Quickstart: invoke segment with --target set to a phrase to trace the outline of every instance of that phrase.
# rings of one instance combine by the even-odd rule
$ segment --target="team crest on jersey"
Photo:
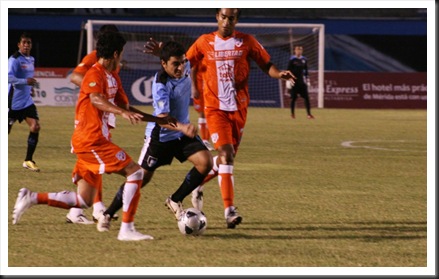
[[[92,87],[96,86],[96,82],[91,82],[90,81],[89,86]]]
[[[152,167],[156,165],[157,163],[157,159],[156,157],[148,156],[147,161],[147,165],[150,167]]]
[[[235,38],[235,44],[237,47],[241,47],[243,43],[243,39],[241,38]]]
[[[214,133],[211,135],[211,139],[213,143],[216,143],[217,142],[219,138],[218,133]]]
[[[120,151],[116,154],[116,158],[120,161],[124,161],[126,160],[126,156],[125,152],[121,150],[122,151]]]

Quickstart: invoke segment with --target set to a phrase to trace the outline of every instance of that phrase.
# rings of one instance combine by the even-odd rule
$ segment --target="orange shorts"
[[[93,149],[89,152],[76,153],[77,161],[72,172],[72,179],[75,184],[82,178],[88,183],[96,187],[102,184],[102,173],[115,173],[120,171],[126,167],[133,159],[122,149],[109,141],[108,143]]]
[[[211,138],[216,150],[220,146],[227,144],[231,144],[234,146],[235,154],[237,150],[243,135],[245,123],[246,123],[247,112],[246,108],[236,111],[223,111],[218,109],[206,108],[205,111],[205,115],[208,128],[209,126],[209,131]]]

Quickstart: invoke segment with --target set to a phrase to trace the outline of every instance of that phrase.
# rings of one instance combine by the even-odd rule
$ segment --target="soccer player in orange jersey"
[[[117,238],[122,241],[131,241],[153,239],[151,235],[145,235],[137,231],[134,226],[134,219],[140,196],[140,190],[144,173],[141,167],[121,148],[110,141],[110,130],[108,126],[108,118],[110,113],[121,116],[134,124],[140,121],[156,122],[160,124],[170,124],[167,118],[158,118],[148,114],[131,111],[128,104],[117,106],[112,103],[117,94],[121,94],[118,89],[121,83],[120,78],[116,71],[121,59],[126,41],[119,33],[108,32],[99,37],[96,47],[97,51],[98,61],[86,74],[82,83],[75,111],[75,127],[71,141],[73,150],[77,157],[77,161],[72,173],[73,182],[78,186],[77,193],[68,191],[49,193],[41,193],[33,192],[26,188],[20,189],[13,211],[13,224],[17,224],[25,211],[32,206],[38,204],[46,204],[50,206],[68,209],[75,207],[86,208],[91,206],[97,191],[97,187],[102,183],[102,173],[116,173],[126,177],[126,182],[124,186],[122,224]],[[100,214],[97,226],[98,231],[108,231],[110,226],[110,215]]]
[[[216,17],[218,25],[218,30],[208,34],[201,35],[188,50],[186,55],[192,66],[192,77],[196,76],[197,66],[203,63],[206,67],[203,90],[206,120],[211,139],[218,154],[214,159],[213,174],[206,178],[205,182],[217,175],[223,201],[226,223],[228,228],[234,228],[242,221],[242,217],[238,213],[234,204],[234,179],[233,175],[234,161],[243,133],[247,117],[247,110],[250,99],[248,88],[248,78],[250,70],[250,59],[256,62],[261,70],[273,78],[287,80],[294,83],[294,76],[290,71],[278,69],[270,60],[270,56],[261,44],[252,36],[235,30],[241,11],[240,9],[222,8],[217,10]],[[194,207],[200,207],[195,202]],[[192,80],[197,83],[197,78]]]
[[[71,82],[80,87],[83,79],[87,71],[98,61],[97,54],[96,50],[93,51],[86,55],[76,67],[73,71],[70,77]],[[87,224],[94,224],[94,222],[87,219],[82,208],[71,208],[66,216],[66,223]],[[97,191],[97,193],[94,200],[93,205],[93,211],[92,216],[94,221],[97,222],[97,218],[100,213],[104,212],[106,208],[102,201],[103,197],[102,192],[102,185],[99,185]],[[100,28],[96,37],[97,38],[102,34],[106,32],[119,32],[118,28],[112,24],[102,25]],[[114,114],[110,114],[108,123],[110,128],[115,128],[115,118]],[[120,90],[123,91],[122,94],[115,95],[122,98],[126,95],[121,85]],[[112,220],[117,220],[119,215],[114,215]],[[121,100],[122,103],[128,103],[128,100]],[[115,100],[115,103],[119,103],[119,100]],[[116,70],[119,71],[120,67]]]

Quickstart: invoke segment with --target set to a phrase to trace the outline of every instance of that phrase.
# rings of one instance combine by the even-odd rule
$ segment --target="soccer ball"
[[[195,208],[188,208],[183,211],[180,218],[178,222],[178,226],[181,233],[185,235],[192,236],[198,236],[204,233],[206,229],[207,225],[207,218],[203,212]]]

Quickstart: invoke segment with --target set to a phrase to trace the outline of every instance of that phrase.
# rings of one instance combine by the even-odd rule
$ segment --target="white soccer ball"
[[[195,208],[188,208],[183,211],[180,219],[178,222],[178,226],[181,233],[188,236],[198,236],[204,233],[206,229],[207,225],[207,218],[203,212]]]

